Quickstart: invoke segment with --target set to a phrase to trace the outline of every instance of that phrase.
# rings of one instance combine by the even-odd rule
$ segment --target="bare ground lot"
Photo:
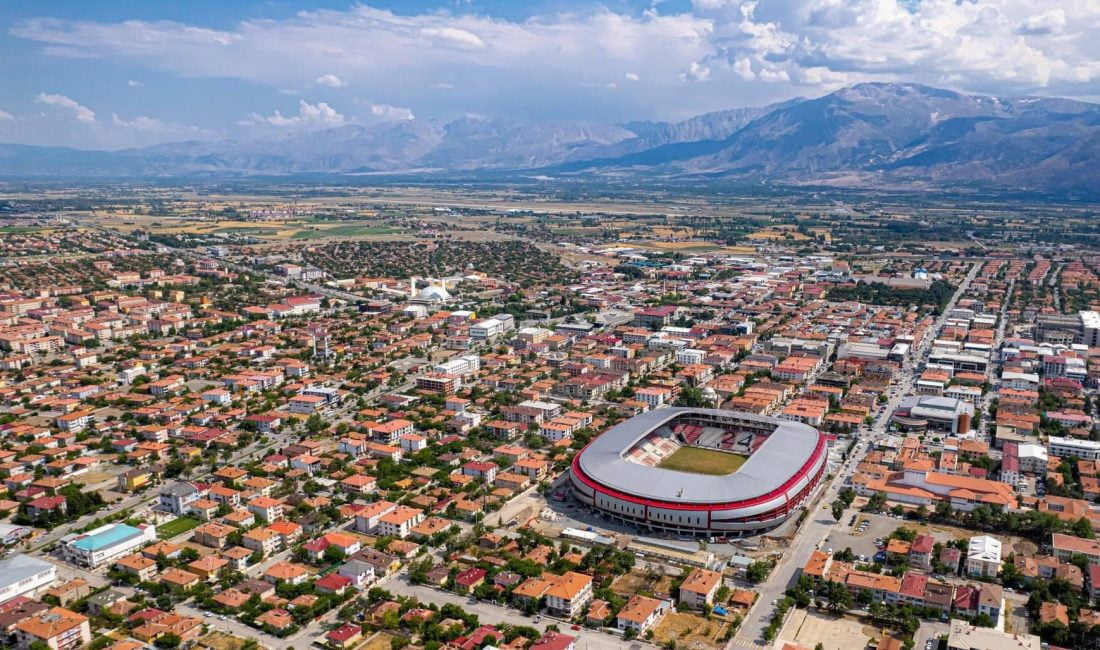
[[[875,627],[866,625],[856,619],[844,617],[834,617],[804,610],[795,609],[780,632],[778,637],[781,641],[792,642],[807,648],[813,648],[820,642],[826,650],[851,650],[864,648],[881,637],[881,630]],[[777,643],[775,647],[781,647],[782,643]]]
[[[610,589],[617,594],[628,597],[640,592],[648,592],[654,594],[667,594],[671,593],[672,577],[665,575],[653,575],[641,570],[635,570],[616,579]]]
[[[662,646],[674,640],[677,648],[686,648],[690,650],[705,650],[724,647],[724,643],[719,641],[727,631],[729,625],[727,621],[717,618],[707,620],[695,614],[683,613],[673,611],[668,613],[654,629],[654,642]]]

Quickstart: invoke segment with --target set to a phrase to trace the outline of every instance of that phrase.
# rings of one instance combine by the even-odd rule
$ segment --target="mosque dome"
[[[437,301],[445,301],[450,300],[451,296],[447,290],[440,286],[432,285],[421,290],[418,295],[418,299],[422,300]]]

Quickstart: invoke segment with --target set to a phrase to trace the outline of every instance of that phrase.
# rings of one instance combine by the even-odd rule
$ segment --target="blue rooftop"
[[[124,524],[114,524],[97,530],[78,540],[72,542],[72,547],[89,552],[94,552],[110,546],[137,535],[141,535],[142,531],[134,527]]]

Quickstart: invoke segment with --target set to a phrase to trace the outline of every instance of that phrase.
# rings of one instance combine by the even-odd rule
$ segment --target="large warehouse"
[[[761,533],[782,523],[814,490],[825,474],[827,461],[826,437],[808,425],[752,414],[713,409],[689,408],[666,408],[649,411],[617,425],[593,441],[574,458],[570,477],[575,498],[615,519],[643,528],[680,534],[739,536]]]

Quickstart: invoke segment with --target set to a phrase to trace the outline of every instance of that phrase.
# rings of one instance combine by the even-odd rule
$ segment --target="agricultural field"
[[[700,474],[715,475],[725,475],[733,473],[745,463],[747,457],[742,455],[723,451],[693,447],[682,447],[660,463],[658,467],[669,470]]]

